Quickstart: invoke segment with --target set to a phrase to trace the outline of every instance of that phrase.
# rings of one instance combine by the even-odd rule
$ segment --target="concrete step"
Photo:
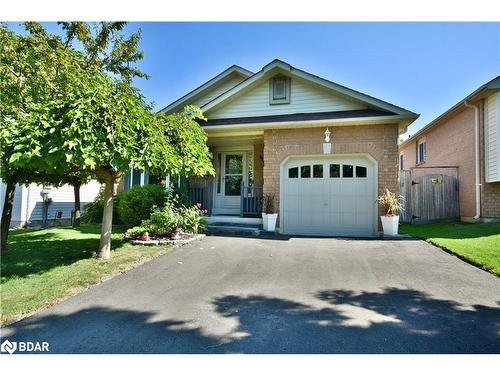
[[[209,224],[215,224],[219,223],[228,224],[243,224],[246,226],[262,225],[262,218],[258,218],[242,217],[231,215],[213,215],[205,218]]]
[[[239,235],[243,236],[247,235],[255,236],[259,236],[261,232],[260,226],[258,225],[245,224],[233,223],[219,223],[215,222],[217,223],[212,223],[207,226],[207,234],[224,234]]]

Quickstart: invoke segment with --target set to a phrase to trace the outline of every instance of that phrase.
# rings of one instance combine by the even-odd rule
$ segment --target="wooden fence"
[[[414,171],[400,171],[400,193],[403,197],[403,210],[400,216],[401,222],[418,223],[427,223],[435,221],[456,219],[460,219],[459,202],[458,177],[442,174],[429,174],[414,177]]]

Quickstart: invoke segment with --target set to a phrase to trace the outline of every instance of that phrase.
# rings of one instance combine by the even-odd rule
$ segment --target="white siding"
[[[11,220],[16,222],[20,221],[20,218],[22,210],[23,194],[26,188],[17,184],[15,192]],[[0,178],[0,219],[2,214],[3,210],[4,203],[6,191],[6,185]]]
[[[18,185],[16,188],[12,216],[12,224],[15,225],[28,221],[39,221],[43,220],[43,202],[40,193],[43,187],[42,185],[32,184],[27,187]],[[48,220],[53,219],[57,211],[63,211],[63,218],[67,219],[71,217],[71,212],[74,208],[74,195],[72,186],[66,185],[60,188],[52,188],[49,195],[52,199],[48,211]],[[85,205],[94,200],[98,193],[101,185],[96,181],[92,181],[81,187],[80,193],[82,212],[84,211]],[[2,183],[2,187],[0,190],[0,197],[3,207],[3,201],[5,198],[5,184]]]
[[[213,88],[198,99],[194,100],[192,104],[200,107],[204,105],[215,98],[224,93],[243,81],[245,77],[238,75],[233,75],[233,76],[222,82],[218,85]]]
[[[246,93],[220,108],[216,108],[212,111],[207,111],[206,115],[209,119],[246,117],[300,113],[307,113],[364,109],[367,107],[355,102],[347,99],[339,95],[337,96],[299,80],[291,79],[291,95],[289,104],[269,105],[269,81],[265,81]]]
[[[71,218],[71,212],[74,208],[74,194],[73,187],[69,185],[65,185],[59,188],[52,188],[49,195],[52,201],[49,205],[48,212],[48,218],[49,220],[53,219],[58,210],[63,212],[62,218]],[[41,194],[42,186],[40,185],[31,184],[26,199],[28,203],[26,212],[28,221],[36,221],[43,220],[43,204]],[[86,204],[92,202],[99,192],[100,184],[96,181],[91,181],[90,183],[81,187],[80,194],[82,212],[84,211]]]
[[[484,142],[485,152],[485,166],[486,182],[495,182],[500,181],[500,118],[498,114],[498,109],[500,106],[500,93],[497,93],[488,97],[486,101],[485,112],[485,138]]]

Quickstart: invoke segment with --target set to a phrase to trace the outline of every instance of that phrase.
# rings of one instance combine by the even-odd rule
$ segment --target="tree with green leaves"
[[[182,113],[169,115],[155,114],[145,102],[143,97],[134,90],[104,75],[95,74],[93,83],[89,81],[85,86],[76,87],[66,96],[57,98],[48,106],[46,113],[36,112],[39,117],[35,121],[41,125],[40,133],[51,134],[49,141],[44,137],[36,137],[26,134],[21,137],[29,137],[30,147],[38,149],[56,165],[78,166],[100,180],[104,185],[104,206],[99,256],[105,258],[110,256],[114,186],[131,167],[142,170],[147,169],[155,174],[164,175],[170,173],[177,174],[200,175],[213,172],[210,154],[206,145],[206,136],[196,121],[201,116],[201,111],[194,107],[187,107]],[[19,156],[18,162],[24,157]]]
[[[92,75],[94,71],[101,70],[120,77],[125,83],[130,83],[133,77],[144,77],[146,76],[131,64],[142,58],[142,53],[137,50],[140,33],[135,33],[127,39],[120,34],[126,23],[120,22],[105,22],[90,24],[79,22],[60,23],[66,34],[64,38],[48,34],[40,24],[29,22],[25,24],[27,35],[18,35],[0,24],[0,90],[2,97],[0,104],[0,123],[1,127],[0,156],[1,163],[0,176],[6,185],[6,192],[1,223],[0,246],[3,252],[6,248],[16,184],[34,182],[42,184],[51,183],[56,186],[66,183],[73,185],[75,197],[75,225],[79,224],[80,205],[79,200],[80,185],[88,181],[89,174],[78,168],[68,170],[67,166],[55,166],[48,160],[52,155],[43,155],[39,149],[22,144],[22,139],[16,136],[22,121],[26,134],[39,132],[39,124],[34,121],[29,121],[31,115],[41,108],[45,110],[52,98],[65,95],[69,87],[85,84],[85,78]],[[79,50],[74,48],[74,43],[79,43],[84,47]],[[25,159],[31,161],[27,164],[18,158],[24,154]],[[34,173],[38,170],[44,173]]]
[[[156,174],[165,175],[169,173],[177,174],[200,175],[213,172],[205,134],[196,121],[204,116],[198,108],[188,107],[182,113],[169,115],[155,114],[139,92],[131,84],[132,78],[142,74],[129,65],[143,56],[137,51],[138,34],[128,39],[112,36],[123,28],[122,23],[101,23],[94,33],[88,24],[81,23],[62,24],[67,33],[66,40],[56,38],[52,50],[46,51],[57,56],[58,64],[55,71],[55,78],[63,88],[56,87],[50,95],[43,95],[39,101],[35,100],[29,111],[17,118],[5,117],[5,121],[15,126],[8,126],[3,134],[9,147],[1,147],[9,152],[1,151],[1,156],[8,159],[9,167],[24,170],[34,169],[59,176],[63,173],[79,173],[97,178],[104,184],[104,205],[101,237],[98,254],[102,258],[109,258],[110,252],[114,188],[115,184],[130,168],[147,169]],[[31,36],[41,39],[47,44],[53,39],[37,24],[29,24]],[[71,45],[75,39],[83,45],[83,50],[78,50]],[[55,83],[49,80],[53,88]]]
[[[61,83],[56,80],[56,66],[62,55],[54,53],[54,49],[57,45],[57,41],[53,38],[39,37],[35,35],[23,36],[17,35],[3,26],[0,26],[0,90],[2,97],[0,101],[0,177],[6,185],[6,192],[1,221],[0,247],[2,251],[6,250],[8,231],[10,224],[16,184],[20,183],[35,182],[44,183],[51,178],[42,174],[36,173],[36,169],[21,167],[11,158],[23,148],[16,138],[19,123],[25,120],[38,104],[43,102],[49,97],[54,85]],[[38,149],[28,150],[32,158],[40,156]]]

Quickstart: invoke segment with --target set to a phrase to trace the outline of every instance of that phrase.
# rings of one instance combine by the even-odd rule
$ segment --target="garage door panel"
[[[294,234],[307,234],[351,236],[370,236],[374,234],[376,219],[375,213],[376,207],[375,201],[376,197],[375,166],[364,157],[348,159],[335,157],[329,160],[316,160],[306,159],[293,161],[293,166],[311,165],[322,164],[324,173],[322,178],[282,178],[282,222],[284,232]],[[339,164],[341,169],[344,164],[353,166],[353,177],[343,177],[342,172],[339,177],[330,177],[329,164]],[[362,166],[366,168],[366,177],[356,177],[356,166]],[[290,166],[285,165],[285,171]],[[351,169],[346,168],[348,174]],[[364,175],[364,170],[359,175]]]
[[[331,178],[332,179],[328,179],[328,190],[329,194],[338,195],[341,193],[341,187],[342,185],[340,180]]]

